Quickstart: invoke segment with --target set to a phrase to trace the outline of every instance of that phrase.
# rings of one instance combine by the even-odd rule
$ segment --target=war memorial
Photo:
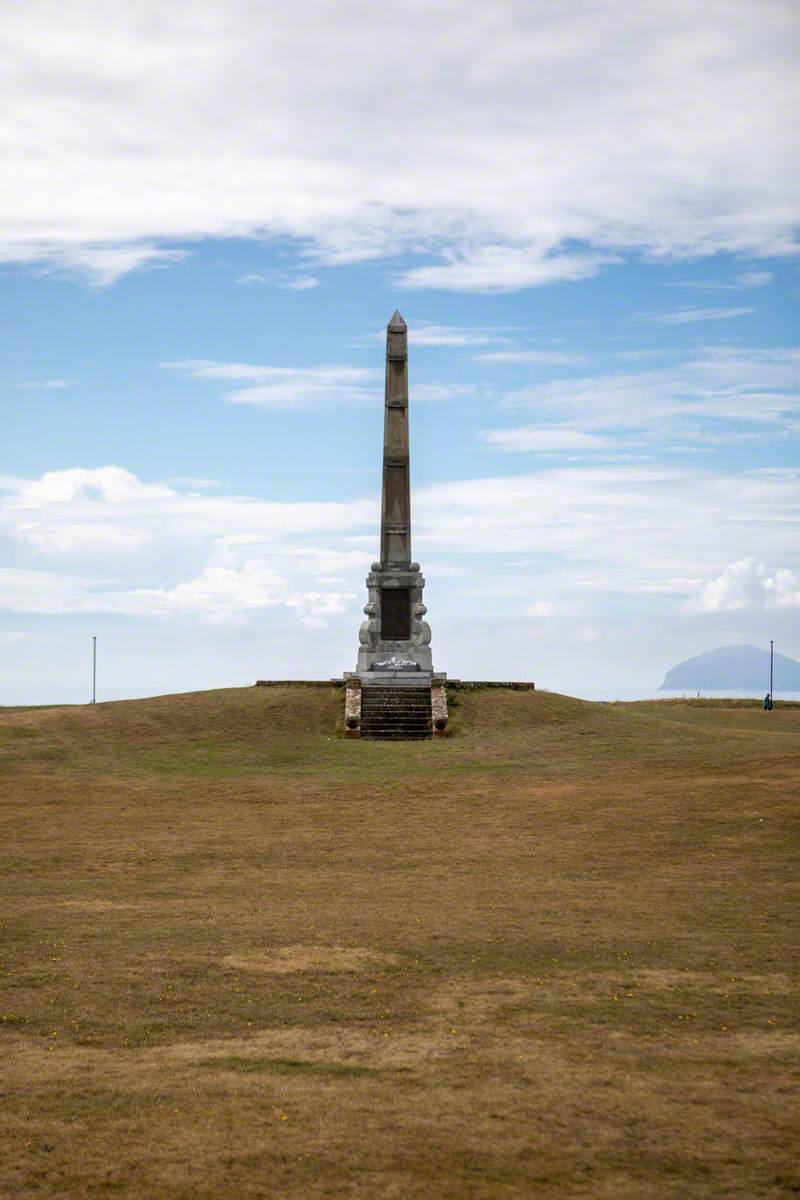
[[[360,629],[357,670],[345,675],[345,736],[378,739],[420,739],[443,734],[447,726],[446,675],[433,672],[430,629],[423,600],[425,581],[418,563],[411,558],[408,350],[407,325],[397,310],[387,325],[380,549],[380,560],[374,563],[366,581],[368,600]]]

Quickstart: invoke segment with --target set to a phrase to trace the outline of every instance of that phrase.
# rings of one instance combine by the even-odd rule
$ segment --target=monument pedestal
[[[417,563],[410,563],[404,568],[386,569],[376,562],[367,578],[368,602],[364,609],[366,620],[362,623],[359,633],[358,672],[365,674],[395,660],[399,666],[385,668],[399,675],[405,671],[432,671],[432,659],[430,647],[431,634],[430,627],[424,619],[426,608],[421,599],[425,583]]]

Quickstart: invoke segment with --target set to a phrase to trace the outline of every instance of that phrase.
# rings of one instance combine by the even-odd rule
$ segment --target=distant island
[[[767,692],[769,687],[769,650],[751,645],[737,645],[720,648],[697,655],[677,665],[668,671],[659,690],[709,690],[713,689],[757,691]],[[774,656],[774,691],[800,691],[800,663],[776,652]]]

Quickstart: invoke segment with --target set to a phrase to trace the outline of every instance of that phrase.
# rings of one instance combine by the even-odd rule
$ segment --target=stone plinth
[[[367,619],[362,623],[359,633],[358,672],[363,675],[371,671],[374,665],[392,658],[415,662],[421,670],[430,672],[432,668],[430,627],[424,619],[426,608],[422,600],[425,581],[417,563],[411,563],[404,569],[382,567],[380,563],[375,563],[366,581],[368,601],[363,610]]]

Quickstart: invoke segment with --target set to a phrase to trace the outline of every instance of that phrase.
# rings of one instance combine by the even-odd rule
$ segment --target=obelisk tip
[[[397,309],[388,323],[388,329],[393,330],[406,330],[407,328],[406,323]]]

